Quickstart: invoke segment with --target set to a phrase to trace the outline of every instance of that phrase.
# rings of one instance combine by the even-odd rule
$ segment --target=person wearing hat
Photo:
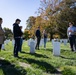
[[[0,18],[0,50],[1,52],[2,44],[3,44],[5,39],[4,34],[4,30],[3,32],[2,25],[3,20],[4,19]]]
[[[14,57],[18,57],[18,53],[20,45],[20,39],[23,34],[19,26],[19,25],[21,21],[20,19],[16,19],[15,23],[13,25],[13,31],[15,43],[14,46]]]

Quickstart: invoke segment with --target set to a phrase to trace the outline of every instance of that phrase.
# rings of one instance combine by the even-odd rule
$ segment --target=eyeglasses
[[[68,24],[71,25],[73,24]]]

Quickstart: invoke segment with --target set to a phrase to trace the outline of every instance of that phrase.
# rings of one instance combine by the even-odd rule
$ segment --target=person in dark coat
[[[4,19],[0,18],[0,50],[1,52],[2,44],[3,44],[5,39],[4,32],[2,28],[2,24],[3,20]]]
[[[20,45],[20,39],[23,34],[19,26],[19,25],[21,21],[20,19],[16,19],[15,23],[13,25],[13,31],[15,43],[14,46],[14,57],[18,57],[18,53]]]
[[[21,36],[20,41],[20,47],[19,52],[22,52],[22,48],[23,40],[23,36]],[[21,32],[22,30],[22,26],[20,26]],[[23,33],[23,32],[22,31],[22,33]]]
[[[35,33],[37,40],[36,49],[40,50],[39,49],[39,48],[41,37],[40,27],[39,26],[37,30],[36,31],[36,35]]]
[[[47,31],[45,29],[43,32],[44,43],[44,47],[45,51],[46,49],[47,38],[48,34],[47,36]]]

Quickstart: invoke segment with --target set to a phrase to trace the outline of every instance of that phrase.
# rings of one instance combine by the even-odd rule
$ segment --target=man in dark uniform
[[[37,40],[36,49],[40,50],[39,49],[39,48],[41,37],[40,27],[38,27],[38,29],[36,31],[36,36]]]
[[[20,39],[23,34],[19,26],[19,25],[21,21],[20,19],[16,19],[15,23],[13,25],[13,31],[15,43],[14,48],[14,57],[18,57],[18,53],[20,45]]]

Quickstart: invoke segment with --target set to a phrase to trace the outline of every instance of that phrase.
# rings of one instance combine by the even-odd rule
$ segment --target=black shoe
[[[39,47],[38,50],[40,50]]]
[[[4,49],[3,49],[4,51],[6,50]]]
[[[22,51],[19,52],[22,53]]]
[[[71,51],[74,52],[73,48]]]
[[[21,53],[23,51],[18,51]]]
[[[14,57],[18,57],[18,55],[14,55]]]
[[[38,49],[36,48],[35,48],[36,50]]]

